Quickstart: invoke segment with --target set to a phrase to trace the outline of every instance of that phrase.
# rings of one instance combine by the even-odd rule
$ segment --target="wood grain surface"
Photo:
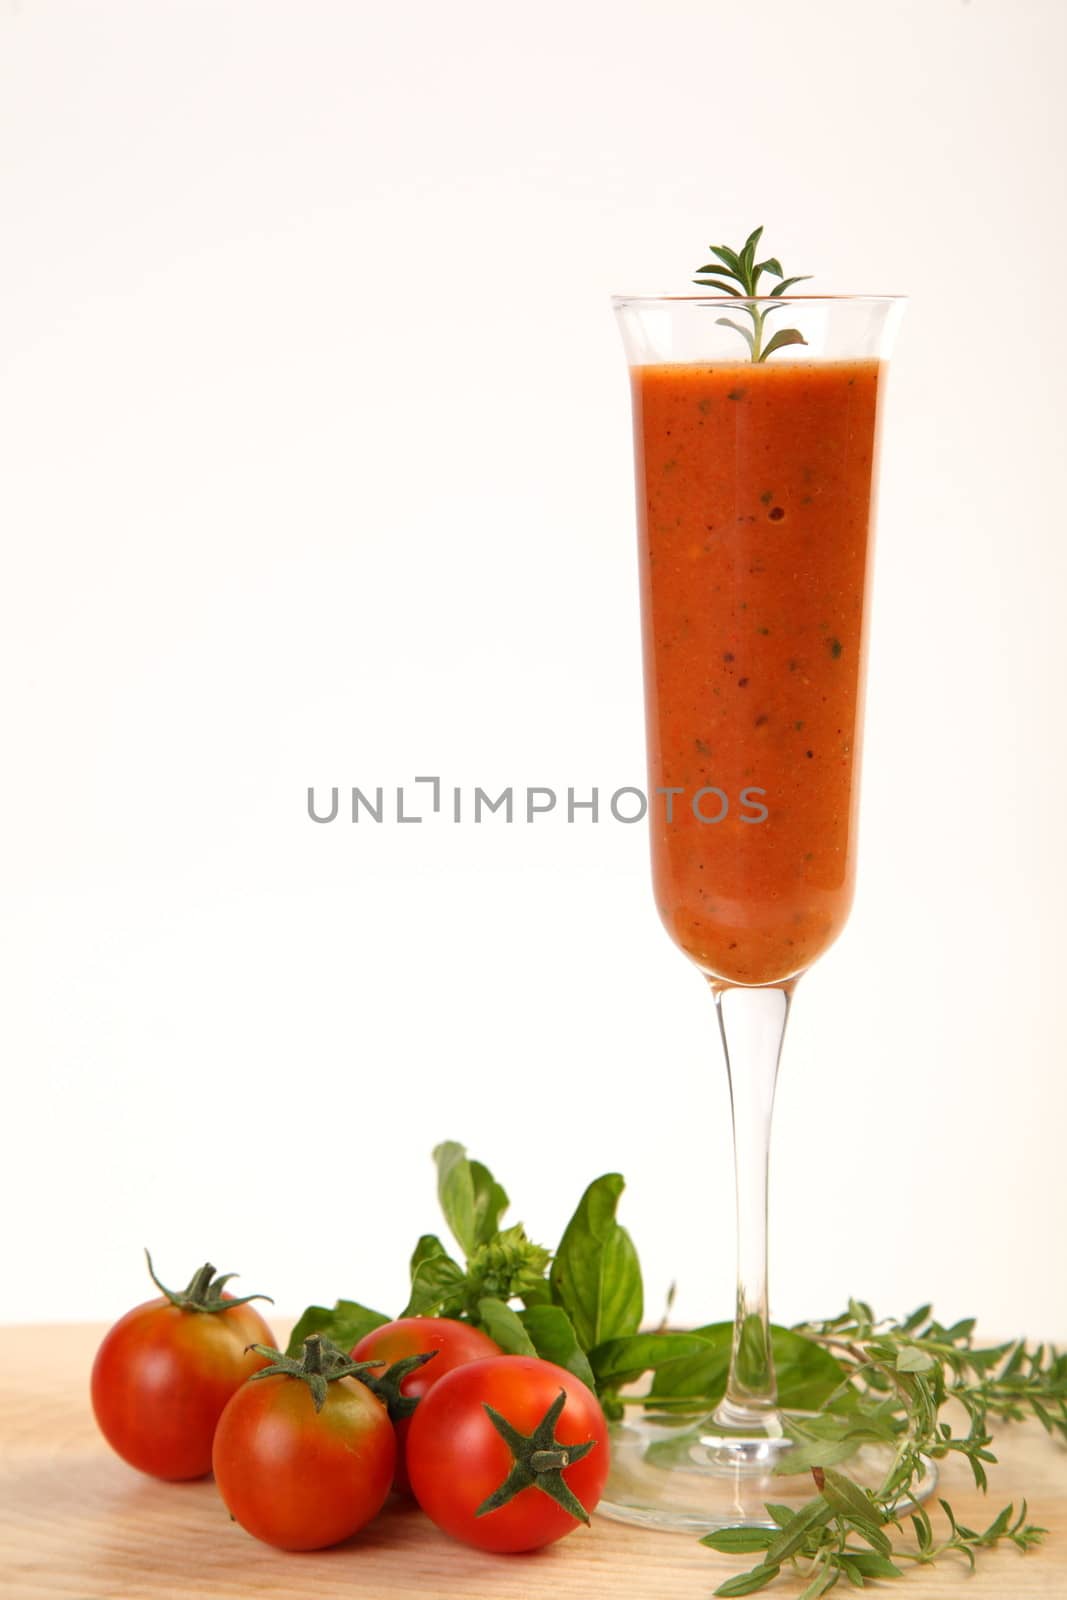
[[[5,1600],[131,1600],[266,1596],[273,1600],[308,1600],[351,1593],[365,1600],[428,1600],[438,1596],[493,1600],[589,1600],[593,1597],[704,1600],[739,1564],[702,1548],[692,1537],[633,1529],[600,1519],[547,1551],[520,1557],[490,1557],[449,1541],[416,1510],[390,1506],[355,1541],[327,1552],[290,1556],[257,1543],[230,1522],[210,1480],[172,1486],[141,1476],[112,1455],[95,1428],[88,1400],[88,1373],[102,1327],[0,1328],[0,1595]],[[987,1520],[1004,1501],[1027,1494],[1033,1519],[1051,1530],[1045,1548],[1024,1556],[1008,1548],[984,1555],[973,1579],[954,1561],[873,1591],[911,1600],[964,1594],[971,1600],[1067,1600],[1067,1452],[1030,1424],[1006,1430],[996,1444],[1001,1460],[987,1501],[966,1486],[966,1474],[949,1465],[942,1480],[967,1521]],[[767,1593],[788,1600],[801,1585],[780,1582]]]

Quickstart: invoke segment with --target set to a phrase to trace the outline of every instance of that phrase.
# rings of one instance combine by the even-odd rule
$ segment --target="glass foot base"
[[[785,1437],[754,1433],[747,1435],[724,1429],[712,1418],[685,1426],[629,1417],[611,1428],[612,1466],[598,1512],[611,1519],[661,1530],[700,1534],[735,1524],[774,1526],[765,1508],[767,1501],[797,1509],[818,1492],[809,1469],[790,1474],[788,1461],[791,1442]],[[892,1459],[891,1448],[878,1444],[863,1444],[839,1467],[864,1487],[874,1489],[883,1481]],[[937,1468],[928,1461],[925,1476],[896,1508],[901,1514],[930,1495],[937,1483]]]

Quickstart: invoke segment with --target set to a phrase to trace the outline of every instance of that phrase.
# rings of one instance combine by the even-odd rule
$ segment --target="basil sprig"
[[[449,1141],[436,1147],[437,1191],[444,1218],[458,1247],[458,1260],[435,1233],[420,1236],[410,1259],[410,1296],[400,1316],[439,1315],[468,1320],[485,1331],[506,1353],[535,1354],[572,1372],[596,1392],[608,1416],[620,1417],[625,1406],[621,1393],[649,1373],[656,1375],[647,1401],[658,1410],[703,1412],[717,1403],[724,1391],[732,1338],[730,1324],[715,1324],[689,1332],[640,1330],[645,1307],[642,1275],[636,1247],[615,1214],[626,1184],[618,1173],[603,1174],[585,1188],[554,1252],[530,1240],[522,1224],[501,1225],[509,1203],[507,1193],[483,1164],[469,1158],[463,1145]],[[784,1405],[818,1406],[841,1380],[841,1366],[818,1345],[780,1328],[774,1344]],[[346,1350],[389,1317],[352,1300],[339,1300],[333,1308],[310,1306],[297,1323],[288,1348],[295,1355],[309,1334],[320,1333]]]

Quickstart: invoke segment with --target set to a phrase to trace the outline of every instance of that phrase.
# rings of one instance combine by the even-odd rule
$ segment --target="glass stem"
[[[767,1256],[767,1210],[770,1131],[780,1055],[794,984],[777,987],[745,988],[715,985],[715,1000],[730,1083],[734,1144],[737,1217],[737,1298],[731,1362],[725,1395],[715,1414],[715,1421],[724,1427],[775,1432],[777,1392],[769,1325]]]

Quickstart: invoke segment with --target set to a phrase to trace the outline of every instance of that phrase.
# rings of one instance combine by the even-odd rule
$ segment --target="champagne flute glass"
[[[789,1427],[778,1406],[768,1309],[767,1200],[770,1123],[782,1041],[796,981],[842,932],[853,896],[873,505],[886,356],[903,304],[897,297],[732,296],[617,296],[614,303],[631,371],[637,487],[652,871],[657,908],[670,936],[704,976],[713,994],[730,1083],[736,1171],[738,1276],[732,1354],[724,1398],[712,1415],[684,1432],[646,1416],[619,1426],[604,1510],[619,1517],[656,1526],[704,1529],[740,1521],[768,1522],[764,1502],[811,1498],[811,1474],[789,1480]],[[774,308],[803,338],[752,360],[735,324],[740,312],[759,329]],[[878,1449],[866,1445],[849,1468],[879,1481]]]

